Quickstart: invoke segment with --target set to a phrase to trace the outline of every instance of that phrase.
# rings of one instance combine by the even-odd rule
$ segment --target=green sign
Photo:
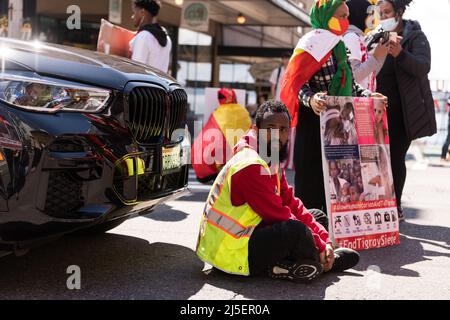
[[[197,2],[188,2],[184,5],[183,9],[182,20],[182,27],[198,31],[208,32],[209,28],[209,3],[203,2],[195,1]]]

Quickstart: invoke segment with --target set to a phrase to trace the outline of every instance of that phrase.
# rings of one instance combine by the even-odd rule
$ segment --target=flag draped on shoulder
[[[340,96],[351,96],[352,92],[352,75],[350,67],[347,62],[346,48],[343,42],[340,27],[333,15],[336,10],[344,1],[342,0],[317,0],[315,5],[311,8],[311,22],[313,30],[302,37],[297,45],[291,58],[282,81],[280,97],[287,107],[293,119],[292,126],[294,127],[298,124],[299,108],[299,91],[326,62],[334,52],[336,58],[338,67],[334,76],[331,82],[328,94]]]
[[[332,55],[330,51],[322,60],[318,61],[309,53],[307,52],[298,45],[292,56],[282,81],[281,88],[280,99],[286,106],[292,118],[291,126],[296,127],[298,121],[299,101],[299,92],[303,85],[308,82],[310,78],[314,75],[329,58]]]

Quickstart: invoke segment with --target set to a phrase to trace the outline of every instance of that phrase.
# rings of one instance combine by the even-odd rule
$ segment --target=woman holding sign
[[[294,160],[296,170],[295,183],[296,196],[301,198],[307,208],[316,208],[326,211],[326,205],[322,164],[320,124],[320,112],[326,110],[324,95],[337,96],[381,96],[364,89],[354,81],[352,71],[347,58],[346,47],[342,39],[349,26],[349,10],[344,0],[317,0],[311,11],[311,21],[313,30],[300,39],[288,66],[282,83],[281,100],[286,104],[293,119],[292,125],[297,127]]]
[[[431,55],[429,43],[418,22],[403,19],[403,15],[411,0],[380,0],[377,4],[380,12],[381,24],[384,30],[397,33],[397,40],[391,39],[389,43],[389,54],[383,67],[377,77],[379,91],[389,98],[389,108],[387,108],[392,169],[399,216],[400,221],[404,220],[403,209],[401,205],[402,194],[407,172],[405,162],[405,157],[412,140],[423,137],[432,135],[436,133],[436,125],[434,105],[428,77],[431,66]]]

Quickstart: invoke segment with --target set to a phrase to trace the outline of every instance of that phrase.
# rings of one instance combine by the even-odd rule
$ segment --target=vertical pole
[[[172,68],[171,72],[173,77],[177,80],[178,67],[178,63],[179,35],[179,27],[174,27],[173,37],[172,42]]]
[[[20,38],[23,18],[23,0],[9,0],[8,13],[8,17],[9,21],[8,26],[8,36],[12,38]]]
[[[222,36],[222,26],[218,24],[216,24],[214,30],[214,35],[212,38],[212,44],[211,53],[212,57],[211,82],[212,87],[220,87],[220,58],[218,55],[218,49],[221,42]]]

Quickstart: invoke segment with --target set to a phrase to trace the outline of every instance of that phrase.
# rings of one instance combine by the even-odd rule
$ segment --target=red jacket
[[[265,174],[261,174],[262,166],[256,164],[247,167],[233,175],[231,181],[231,201],[234,206],[239,206],[247,203],[257,214],[261,216],[263,223],[269,225],[278,222],[287,221],[291,219],[300,221],[308,227],[311,231],[315,240],[316,246],[320,253],[324,251],[327,243],[331,243],[328,233],[322,225],[315,221],[314,217],[310,213],[304,206],[300,199],[296,198],[294,194],[293,188],[289,186],[286,179],[284,169],[280,181],[280,195],[276,193],[278,184],[277,178],[277,174],[269,175]],[[245,147],[255,146],[256,133],[252,130],[247,133],[235,147],[235,153]]]

